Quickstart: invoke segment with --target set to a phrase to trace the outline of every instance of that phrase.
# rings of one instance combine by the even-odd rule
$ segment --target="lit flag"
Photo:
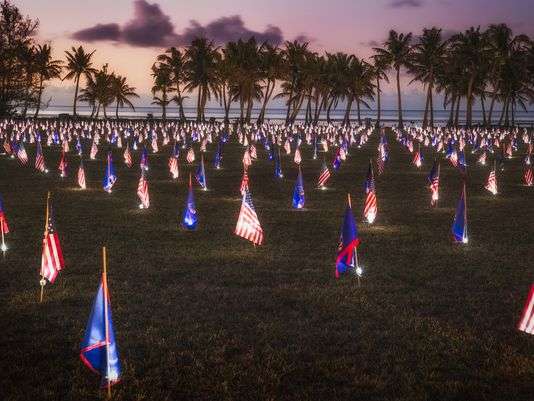
[[[429,184],[429,188],[431,192],[431,206],[436,206],[439,198],[439,189],[440,169],[440,165],[438,161],[434,161],[433,166],[427,178]]]
[[[300,209],[304,207],[305,201],[305,196],[302,172],[299,165],[299,171],[295,184],[293,193],[293,197],[292,204],[293,208]]]
[[[129,143],[127,143],[123,155],[124,161],[128,168],[131,168],[133,164],[132,158],[131,155]]]
[[[358,231],[351,207],[350,200],[345,211],[336,260],[335,267],[335,277],[339,278],[340,274],[347,273],[354,270],[356,266],[356,255],[355,253],[360,241],[358,237]]]
[[[187,162],[190,164],[194,162],[195,160],[195,156],[193,148],[191,146],[188,151],[186,157]]]
[[[195,207],[194,195],[192,185],[191,176],[190,174],[189,182],[188,197],[187,195],[186,206],[182,218],[182,225],[184,229],[191,230],[195,230],[197,226],[198,221],[197,214]]]
[[[464,183],[461,195],[458,203],[454,220],[452,228],[453,238],[456,243],[462,243],[466,244],[468,242],[467,227],[467,218],[466,195],[466,187]]]
[[[104,272],[96,295],[88,322],[83,340],[81,344],[80,357],[84,364],[92,371],[101,376],[101,387],[106,388],[118,383],[121,376],[121,366],[114,331],[106,273]]]
[[[47,203],[47,217],[43,241],[43,245],[41,267],[40,274],[44,280],[45,278],[52,284],[55,280],[58,274],[64,267],[64,260],[58,236],[55,227],[53,209],[52,204],[48,196]]]
[[[498,193],[497,185],[496,172],[494,167],[490,172],[485,187],[488,191],[494,195]]]
[[[137,190],[137,194],[141,203],[140,202],[139,208],[141,209],[145,209],[149,207],[150,206],[149,195],[148,187],[148,183],[146,179],[144,170],[142,170]]]
[[[41,143],[39,139],[36,144],[36,150],[35,165],[35,169],[40,172],[46,172],[46,166]]]
[[[249,179],[247,171],[247,169],[244,169],[240,187],[240,191],[241,195],[244,195],[246,190],[248,190],[249,186]]]
[[[103,188],[106,192],[111,193],[113,187],[116,181],[117,177],[116,178],[114,167],[113,165],[112,154],[110,150],[107,155],[107,162],[104,179],[103,182]]]
[[[247,187],[244,192],[240,211],[235,231],[235,234],[250,241],[255,245],[261,245],[263,242],[263,231],[259,222],[252,200],[250,192]]]
[[[372,166],[372,162],[370,161],[367,175],[365,183],[365,191],[367,195],[364,205],[364,216],[368,223],[371,224],[373,223],[376,217],[377,213],[377,200],[375,190],[375,183],[373,171]]]
[[[203,154],[201,154],[201,160],[196,172],[195,175],[196,180],[203,190],[207,190],[207,183],[205,171],[204,164]]]
[[[79,187],[84,190],[85,188],[86,190],[86,184],[85,171],[84,167],[83,160],[84,159],[80,158],[80,164],[78,170],[77,176],[78,182]]]
[[[532,284],[524,307],[521,318],[518,325],[518,329],[529,334],[534,334],[534,284]]]
[[[322,169],[318,179],[318,185],[317,183],[318,188],[324,189],[327,182],[331,176],[331,174],[327,166],[325,161],[323,161]]]
[[[7,220],[4,209],[3,199],[0,195],[0,228],[3,234],[5,234],[9,233],[9,228]]]

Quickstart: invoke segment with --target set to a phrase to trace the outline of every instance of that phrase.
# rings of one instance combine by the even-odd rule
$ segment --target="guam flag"
[[[192,186],[191,177],[190,175],[189,184],[189,188],[188,193],[185,210],[184,210],[182,218],[182,225],[184,229],[191,230],[195,230],[197,226],[197,213],[195,208],[195,204],[193,191]]]
[[[303,181],[302,173],[300,168],[299,167],[299,172],[296,181],[294,189],[293,196],[292,204],[293,208],[300,209],[304,207],[305,201],[305,197]]]
[[[204,189],[202,190],[207,190],[207,184],[205,171],[204,164],[203,154],[201,154],[201,161],[199,165],[195,174],[195,177],[200,186]]]
[[[340,154],[341,152],[339,147],[336,152],[336,154],[333,163],[333,169],[337,171],[339,168],[341,164],[341,156]]]
[[[148,171],[149,167],[148,166],[148,151],[146,147],[147,146],[144,146],[141,155],[140,162],[140,166],[141,170]]]
[[[112,188],[115,182],[116,182],[116,178],[115,171],[113,166],[112,155],[111,151],[109,151],[107,157],[107,164],[105,172],[105,174],[103,182],[103,188],[106,192],[111,193]]]
[[[458,203],[454,220],[452,228],[453,238],[456,243],[462,243],[466,244],[468,242],[467,227],[467,218],[466,195],[466,188],[464,184],[459,202]]]
[[[282,170],[281,163],[280,151],[279,148],[277,153],[275,153],[275,177],[280,179],[284,177]]]
[[[340,274],[346,273],[354,269],[356,265],[355,256],[355,251],[360,242],[356,224],[350,203],[347,206],[344,217],[340,240],[337,253],[335,274],[336,278],[339,278]]]
[[[217,144],[216,153],[215,152],[214,163],[213,161],[215,169],[219,169],[221,168],[222,160],[222,151],[223,143],[221,139],[220,139]]]
[[[101,386],[106,388],[120,382],[121,368],[114,332],[106,278],[104,274],[98,290],[88,322],[84,338],[81,344],[80,358],[87,367],[102,377]]]

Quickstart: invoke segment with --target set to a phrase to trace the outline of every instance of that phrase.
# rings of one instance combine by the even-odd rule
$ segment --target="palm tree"
[[[347,106],[344,120],[344,124],[349,125],[350,123],[350,114],[352,103],[356,100],[358,125],[362,125],[361,116],[361,107],[362,103],[368,110],[370,107],[366,100],[374,100],[374,92],[375,88],[373,83],[374,77],[374,72],[371,65],[355,56],[352,56],[347,73],[348,74],[347,97]]]
[[[170,70],[172,85],[174,85],[171,90],[177,94],[171,99],[178,105],[179,111],[180,121],[184,121],[186,119],[183,106],[183,102],[187,97],[182,95],[181,87],[184,83],[185,75],[185,57],[177,48],[173,47],[167,49],[165,53],[158,56],[158,61],[165,65]]]
[[[35,66],[35,70],[38,77],[38,89],[36,110],[33,118],[37,118],[40,110],[42,95],[44,88],[44,82],[55,78],[59,78],[62,70],[62,60],[53,60],[51,53],[52,50],[50,45],[47,44],[43,45],[38,45],[34,52]]]
[[[290,122],[292,114],[295,114],[295,110],[301,102],[300,99],[302,94],[301,89],[302,70],[305,62],[310,53],[308,49],[309,43],[305,42],[301,43],[297,41],[290,42],[286,40],[285,47],[281,52],[283,59],[283,76],[285,81],[282,85],[283,92],[276,96],[279,97],[288,97],[287,103],[286,124]]]
[[[92,66],[91,58],[95,52],[95,50],[87,54],[81,45],[78,48],[72,47],[70,51],[65,51],[67,61],[67,65],[65,66],[67,73],[61,80],[69,80],[74,79],[75,83],[75,91],[73,103],[73,115],[76,116],[76,109],[80,80],[81,76],[84,75],[87,79],[97,71]]]
[[[93,108],[91,117],[99,118],[98,117],[101,107],[103,110],[104,118],[107,119],[106,107],[110,105],[114,100],[114,94],[113,87],[114,75],[109,73],[108,72],[108,66],[106,63],[102,68],[89,77],[86,87],[82,90],[79,99],[83,101],[87,101]]]
[[[273,94],[276,85],[276,81],[281,78],[282,62],[282,57],[277,47],[267,44],[266,44],[260,53],[260,74],[264,83],[262,90],[262,96],[263,100],[260,112],[258,118],[258,123],[263,123],[265,116],[267,105]]]
[[[116,116],[117,120],[119,119],[118,110],[126,105],[135,110],[134,106],[128,98],[135,97],[140,97],[135,91],[135,87],[131,87],[126,83],[126,78],[119,75],[112,75],[112,93],[114,100],[116,104]]]
[[[151,103],[158,105],[162,107],[162,117],[164,121],[166,118],[166,109],[170,101],[168,95],[173,89],[172,86],[172,72],[170,67],[168,64],[162,63],[157,64],[155,63],[152,67],[152,76],[154,79],[154,84],[151,90],[153,97],[154,101]],[[161,97],[156,96],[157,92],[161,92]]]
[[[375,52],[386,60],[388,64],[394,68],[396,72],[397,95],[398,105],[398,124],[399,128],[403,128],[402,105],[400,82],[400,68],[409,66],[411,54],[411,49],[410,44],[412,37],[412,33],[405,34],[401,33],[400,34],[393,30],[390,30],[388,39],[384,43],[384,48],[374,48]]]
[[[376,96],[377,116],[376,127],[380,127],[381,115],[381,92],[380,83],[382,79],[389,84],[389,79],[387,73],[389,67],[387,59],[377,54],[372,56],[373,64],[373,74],[375,78],[376,82]]]
[[[411,62],[409,68],[409,72],[415,76],[412,81],[419,81],[427,86],[426,102],[423,123],[423,128],[426,128],[429,120],[428,116],[430,113],[430,126],[434,128],[433,107],[433,90],[435,83],[436,72],[443,64],[444,58],[447,48],[447,43],[442,40],[441,29],[434,27],[430,29],[423,29],[423,33],[419,38],[417,44],[413,46]]]
[[[209,41],[205,38],[196,38],[186,50],[185,55],[186,60],[185,65],[186,75],[185,73],[186,91],[192,91],[197,89],[197,121],[204,121],[205,117],[204,112],[207,101],[210,100],[212,95],[218,96],[218,88],[217,64],[221,59],[218,48],[214,46],[213,42]]]
[[[466,93],[467,102],[466,107],[466,126],[469,127],[472,125],[472,110],[474,99],[474,93],[475,83],[477,79],[488,64],[489,47],[486,35],[480,31],[480,27],[476,28],[472,27],[463,33],[454,35],[451,39],[451,50],[456,53],[458,58],[462,61],[464,75],[468,78]]]

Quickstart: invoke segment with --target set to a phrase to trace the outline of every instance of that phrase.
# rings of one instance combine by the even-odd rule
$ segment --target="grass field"
[[[306,210],[291,209],[291,196],[297,171],[290,157],[283,157],[284,181],[274,180],[272,164],[258,145],[259,159],[250,170],[252,196],[265,233],[265,245],[257,248],[233,234],[239,209],[242,147],[235,143],[226,146],[222,170],[212,170],[213,146],[206,155],[209,192],[195,191],[200,226],[196,232],[185,232],[178,227],[185,200],[187,167],[180,160],[181,181],[171,182],[167,168],[168,148],[150,156],[149,184],[152,208],[139,211],[136,191],[140,168],[126,169],[119,151],[114,152],[118,180],[111,195],[101,189],[105,155],[101,146],[98,161],[85,161],[89,190],[76,190],[75,177],[78,161],[70,152],[69,177],[61,181],[57,175],[58,150],[44,150],[51,173],[45,177],[4,157],[0,159],[0,187],[12,232],[7,238],[10,249],[1,264],[0,400],[102,400],[98,378],[81,363],[78,352],[101,273],[101,245],[107,245],[109,257],[109,282],[115,330],[123,367],[123,382],[112,389],[116,400],[534,400],[534,337],[515,330],[533,276],[534,244],[534,189],[522,186],[521,157],[514,157],[499,176],[500,194],[494,197],[482,188],[488,173],[469,153],[468,212],[470,243],[464,247],[451,244],[450,228],[461,186],[460,173],[442,161],[440,207],[430,210],[426,179],[433,156],[425,149],[426,164],[418,171],[390,133],[391,159],[385,174],[377,179],[378,217],[373,227],[362,223],[363,185],[369,157],[376,155],[377,136],[362,149],[351,149],[350,156],[330,182],[328,192],[313,189],[323,160],[312,161],[310,147],[303,149]],[[58,230],[67,264],[54,285],[46,285],[44,303],[38,304],[40,259],[46,192],[52,189]],[[365,271],[361,289],[353,277],[334,278],[335,255],[348,190],[351,194],[361,240],[359,256]]]

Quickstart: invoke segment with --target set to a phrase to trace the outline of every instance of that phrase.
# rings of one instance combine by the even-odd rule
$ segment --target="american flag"
[[[417,168],[420,168],[422,165],[422,157],[420,151],[418,151],[420,150],[416,151],[414,156],[412,162]]]
[[[532,186],[534,182],[534,177],[533,172],[531,167],[527,167],[529,168],[525,168],[524,174],[523,176],[525,185],[528,186]]]
[[[495,169],[494,169],[490,171],[485,188],[486,189],[494,195],[498,194],[497,193],[497,185],[496,174]]]
[[[5,234],[9,233],[9,229],[7,221],[4,210],[3,204],[3,200],[0,196],[0,229],[2,230],[3,234]]]
[[[83,161],[80,157],[80,163],[77,175],[78,183],[79,187],[82,189],[86,189],[86,183],[85,172],[83,162]]]
[[[294,161],[296,164],[300,164],[302,160],[300,149],[298,146],[297,149],[295,151],[294,157]]]
[[[59,172],[60,170],[60,177],[66,177],[67,163],[65,151],[63,150],[61,154],[61,158],[58,167]]]
[[[366,178],[365,185],[365,191],[366,193],[373,192],[375,189],[375,183],[372,165],[371,161],[370,161]]]
[[[486,160],[487,156],[486,152],[484,151],[480,156],[478,159],[478,163],[482,164],[480,165],[484,165],[486,164]]]
[[[243,176],[241,181],[240,190],[241,195],[244,195],[245,193],[249,188],[249,179],[246,167],[243,172]]]
[[[249,150],[247,148],[244,153],[242,161],[245,169],[252,164],[252,162]]]
[[[141,176],[138,185],[137,194],[141,202],[140,207],[141,208],[148,208],[150,204],[149,198],[148,183],[145,177],[144,171],[143,173],[142,171]]]
[[[95,140],[93,140],[92,145],[90,152],[90,159],[93,160],[96,158],[96,155],[98,151],[98,148]]]
[[[36,151],[35,166],[36,170],[40,172],[44,172],[46,171],[46,167],[44,157],[42,150],[42,147],[40,141],[38,141],[36,147]]]
[[[20,161],[23,165],[26,165],[28,162],[28,156],[23,143],[21,141],[17,151],[17,156]]]
[[[382,175],[384,173],[385,167],[385,163],[382,157],[379,155],[376,160],[377,170],[378,175]]]
[[[12,151],[11,144],[10,146],[9,139],[6,137],[4,140],[4,142],[3,147],[7,155],[11,155]]]
[[[253,205],[251,195],[247,187],[244,192],[242,202],[241,208],[236,227],[235,234],[250,241],[256,245],[261,245],[263,241],[263,231],[259,222],[254,206]]]
[[[40,273],[42,277],[47,279],[50,283],[54,282],[60,270],[64,269],[64,262],[61,248],[58,236],[55,229],[52,206],[49,201],[49,206],[47,215],[48,219],[45,230],[43,242],[43,247],[41,267],[41,271]]]
[[[178,161],[174,154],[169,157],[168,164],[169,171],[173,179],[177,179],[179,176]]]
[[[375,192],[373,189],[372,191],[368,192],[365,202],[364,207],[364,216],[370,225],[373,223],[376,217],[377,213],[377,201],[376,197]]]
[[[256,158],[257,160],[257,151],[255,146],[254,145],[250,145],[250,157],[255,160]]]
[[[440,168],[440,164],[437,162],[435,162],[428,176],[429,188],[431,192],[431,206],[435,206],[439,198],[439,188]]]
[[[193,163],[195,160],[195,156],[193,148],[189,148],[188,153],[187,151],[186,159],[189,164]]]
[[[326,164],[327,163],[323,161],[322,169],[318,179],[318,187],[320,188],[324,188],[326,183],[331,176],[331,174]]]
[[[127,166],[127,167],[131,168],[133,164],[129,145],[127,144],[126,148],[123,155],[124,161]]]
[[[289,155],[291,152],[291,146],[289,141],[288,138],[285,142],[284,146],[284,150],[285,150],[287,155]]]
[[[518,329],[525,332],[529,334],[534,334],[534,283],[530,289],[523,311],[521,318],[518,325]]]

